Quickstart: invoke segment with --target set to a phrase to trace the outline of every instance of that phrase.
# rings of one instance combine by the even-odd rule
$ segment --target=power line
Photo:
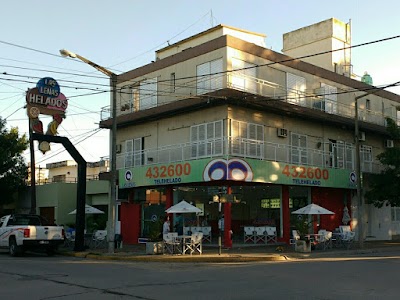
[[[192,79],[193,84],[195,83],[194,80],[201,78],[205,78],[206,81],[208,76],[212,76],[245,70],[259,67],[268,66],[279,63],[283,63],[304,58],[325,54],[350,48],[351,47],[345,47],[339,49],[326,51],[308,55],[296,58],[292,58],[279,61],[237,69],[233,70],[228,70],[211,74],[191,76],[179,78],[174,79],[177,80]],[[149,94],[148,97],[155,95],[159,96],[166,95],[174,95],[176,98],[188,96],[193,97],[193,95],[183,94],[177,95],[176,91],[173,92],[164,90],[165,91],[160,91],[158,89],[156,93],[152,93],[154,90],[146,90],[152,94]],[[351,46],[353,48],[364,46],[393,39],[400,37],[400,36],[395,36],[391,37],[382,39]],[[83,89],[92,90],[97,91],[93,94],[99,93],[108,92],[107,90],[99,91],[97,89],[93,89],[82,87],[62,86],[66,88]],[[132,82],[131,84],[125,85],[119,89],[119,93],[122,94],[124,93],[129,95],[132,93],[122,91],[128,86],[134,85]],[[169,84],[163,84],[171,87],[170,80],[158,80],[157,83],[161,85],[165,82],[169,82]],[[142,87],[151,83],[140,83],[140,91],[147,91]],[[189,85],[186,82],[184,88],[196,88],[193,86]],[[14,80],[20,82],[27,82],[32,83],[32,82],[21,80]],[[88,84],[84,82],[74,82],[72,83]],[[26,77],[28,76],[16,75],[9,75],[14,76]],[[205,97],[200,95],[196,95],[196,97]],[[11,80],[9,79],[2,79],[5,80]]]
[[[26,70],[51,73],[66,75],[72,75],[76,76],[92,78],[101,79],[105,79],[109,80],[109,77],[101,76],[90,76],[86,74],[82,74],[66,72],[55,71],[43,69],[38,69],[22,67],[17,66],[5,65],[0,65],[0,67],[10,68]]]
[[[82,137],[81,138],[80,140],[76,141],[73,142],[74,145],[78,145],[79,144],[85,140],[91,137],[102,130],[101,128],[97,128],[86,133],[85,134],[92,132],[90,135]],[[64,149],[61,149],[56,153],[50,156],[45,157],[35,163],[35,164],[39,164],[52,158],[66,151],[65,147]],[[36,154],[37,153],[41,150],[35,150]]]
[[[57,82],[64,82],[80,84],[90,84],[96,86],[110,87],[109,86],[109,84],[101,84],[84,82],[76,81],[65,80],[61,79],[62,80],[57,80]],[[40,79],[43,77],[25,75],[13,74],[5,72],[4,72],[0,74],[7,76],[11,76],[21,78],[23,77],[26,78]]]
[[[135,56],[131,58],[116,64],[112,65],[112,67],[117,66],[122,64],[133,60],[158,48],[167,43],[169,45],[171,40],[177,37],[204,19],[209,13],[208,13],[203,16],[197,21],[192,24],[183,30],[166,41],[150,49]]]
[[[68,70],[77,72],[81,72],[80,70],[76,70],[68,68],[60,68],[58,67],[41,64],[38,64],[31,62],[20,60],[12,59],[1,57],[0,58],[2,60],[4,60],[16,62],[33,65],[36,66],[43,67],[47,67],[55,69],[66,70]],[[82,72],[82,74],[91,74],[88,72]]]
[[[59,55],[55,55],[55,54],[40,50],[39,50],[32,48],[8,42],[0,40],[0,43],[16,47],[32,51],[48,55],[59,57]]]

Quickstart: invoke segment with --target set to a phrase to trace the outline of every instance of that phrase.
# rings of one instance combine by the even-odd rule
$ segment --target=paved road
[[[0,256],[0,299],[149,299],[177,300],[185,299],[307,299],[399,299],[400,289],[399,279],[400,259],[398,252],[381,254],[374,257],[366,256],[347,259],[328,258],[307,260],[306,259],[274,262],[230,263],[170,263],[107,261],[94,260],[60,256],[50,257],[44,255],[28,253],[25,257],[15,258],[10,257],[4,251]]]

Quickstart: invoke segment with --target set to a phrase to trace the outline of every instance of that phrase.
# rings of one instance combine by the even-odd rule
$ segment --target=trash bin
[[[114,243],[115,248],[122,248],[123,242],[122,235],[120,234],[115,234]]]

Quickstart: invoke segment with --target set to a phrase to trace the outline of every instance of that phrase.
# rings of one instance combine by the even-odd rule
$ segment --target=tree
[[[22,155],[23,151],[28,148],[28,141],[25,134],[21,137],[19,137],[18,128],[12,128],[8,131],[5,126],[6,122],[0,118],[0,196],[0,204],[6,204],[13,201],[12,195],[21,187],[25,185],[25,180],[27,177],[27,166],[24,158]]]
[[[370,174],[368,183],[369,181],[370,190],[365,195],[367,199],[377,207],[381,207],[385,204],[389,204],[392,206],[400,206],[400,147],[395,147],[391,148],[385,148],[387,149],[376,157],[384,167],[384,170],[379,174]],[[400,129],[392,119],[387,118],[387,130],[391,137],[395,142],[395,146],[400,143]]]

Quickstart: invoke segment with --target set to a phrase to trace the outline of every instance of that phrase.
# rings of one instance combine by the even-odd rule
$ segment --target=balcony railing
[[[317,110],[331,114],[338,115],[349,118],[354,118],[355,115],[354,106],[346,104],[330,99],[329,95],[324,95],[321,89],[301,91],[294,90],[288,91],[286,87],[277,83],[241,74],[237,72],[227,74],[213,76],[212,79],[216,83],[209,86],[225,87],[246,92],[274,99],[280,99],[291,104],[302,106]],[[394,111],[388,111],[387,113],[377,112],[360,107],[358,112],[359,116],[359,120],[370,123],[376,124],[382,126],[386,126],[386,117],[396,119],[396,115]],[[183,90],[186,95],[196,93],[196,84],[192,81],[187,83],[183,83],[176,89],[177,97]],[[162,84],[158,84],[158,94],[160,98],[164,98],[171,94],[170,87],[163,88]],[[110,118],[110,108],[107,106],[102,108],[101,113],[101,120],[103,121]],[[120,111],[117,109],[117,115],[126,114],[128,111]],[[158,106],[164,105],[161,103],[171,103],[165,99],[165,101],[159,101]],[[121,103],[117,103],[117,108],[121,107]],[[183,94],[178,99],[184,99]],[[135,110],[128,110],[129,113]],[[163,89],[168,89],[168,93]],[[121,102],[121,98],[117,101]],[[213,93],[213,90],[208,91]]]
[[[344,148],[343,144],[327,144],[324,148],[329,150],[310,148],[296,147],[286,144],[273,143],[240,138],[227,137],[229,138],[207,140],[203,142],[196,142],[171,145],[154,149],[147,149],[142,151],[128,152],[122,153],[117,155],[117,169],[129,168],[147,165],[185,161],[207,158],[229,156],[245,158],[249,158],[294,164],[311,166],[355,170],[355,149],[353,145],[348,145]],[[361,171],[371,173],[378,173],[381,169],[381,165],[372,161],[361,160]],[[371,153],[362,149],[361,152],[361,157],[371,157]]]

